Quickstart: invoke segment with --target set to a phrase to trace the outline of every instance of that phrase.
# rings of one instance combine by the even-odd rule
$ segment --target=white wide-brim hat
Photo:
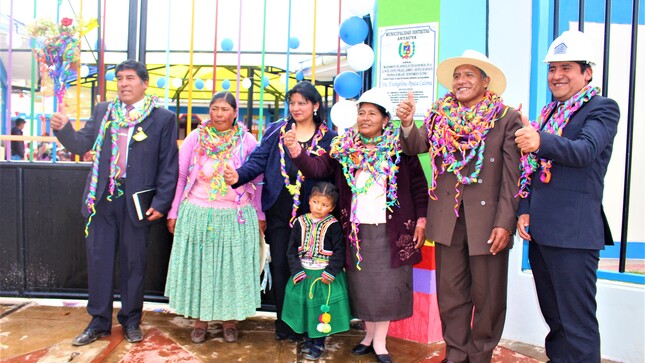
[[[472,65],[479,68],[484,71],[489,78],[488,90],[492,91],[498,95],[502,94],[506,87],[506,79],[504,73],[496,66],[483,54],[474,50],[465,50],[461,57],[455,57],[446,59],[439,64],[436,71],[439,84],[452,91],[454,70],[459,66],[464,65]]]

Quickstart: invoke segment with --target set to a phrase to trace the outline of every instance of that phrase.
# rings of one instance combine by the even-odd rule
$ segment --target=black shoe
[[[312,360],[316,360],[322,357],[323,353],[324,353],[325,349],[316,345],[311,345],[310,348],[309,352],[304,356],[305,359]]]
[[[82,333],[73,339],[72,344],[75,346],[81,346],[86,345],[93,342],[98,339],[105,336],[109,336],[112,332],[108,330],[104,331],[90,328],[86,328]]]
[[[352,353],[355,355],[364,355],[369,354],[374,352],[373,348],[371,344],[369,346],[359,343],[352,349]]]
[[[393,362],[389,354],[379,354],[381,355],[376,355],[376,359],[377,363],[391,363]]]
[[[127,341],[131,343],[136,343],[142,341],[143,337],[143,333],[138,325],[132,325],[134,326],[123,327],[124,334]]]
[[[303,352],[301,353],[307,354],[311,352],[311,348],[313,344],[312,344],[311,340],[306,340],[301,350]]]

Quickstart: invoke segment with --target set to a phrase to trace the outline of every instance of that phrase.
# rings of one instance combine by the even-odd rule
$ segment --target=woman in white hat
[[[356,128],[347,131],[333,140],[330,153],[314,158],[302,152],[293,132],[285,134],[284,145],[288,147],[294,163],[305,176],[318,178],[333,174],[339,191],[339,219],[348,242],[346,265],[349,295],[352,315],[365,321],[366,334],[362,341],[354,347],[353,354],[360,355],[375,353],[377,362],[393,362],[386,348],[386,338],[390,320],[398,320],[411,316],[413,311],[412,265],[421,261],[420,247],[424,244],[425,213],[428,197],[426,190],[427,182],[417,157],[400,154],[399,129],[390,122],[391,101],[384,90],[375,88],[364,93],[357,102],[358,112]]]
[[[452,90],[434,103],[420,130],[412,123],[415,107],[411,94],[396,109],[403,128],[402,151],[408,154],[429,153],[432,170],[429,192],[426,238],[435,241],[437,297],[446,349],[445,362],[490,362],[493,350],[501,337],[505,319],[508,258],[512,235],[515,231],[516,215],[519,199],[514,197],[517,191],[520,152],[514,142],[514,134],[522,125],[518,112],[504,105],[501,96],[506,84],[504,73],[481,53],[467,49],[462,56],[444,60],[437,68],[437,78],[445,88]]]

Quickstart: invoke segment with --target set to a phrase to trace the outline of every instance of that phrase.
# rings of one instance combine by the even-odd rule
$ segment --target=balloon
[[[223,90],[227,90],[229,89],[231,85],[230,80],[226,79],[222,81],[222,85],[221,85]]]
[[[339,33],[340,37],[343,41],[349,45],[354,45],[363,42],[366,38],[368,34],[369,29],[367,23],[362,18],[354,16],[349,18],[342,22],[340,28]]]
[[[297,49],[299,47],[300,43],[299,39],[296,37],[291,37],[289,40],[289,48],[293,49]]]
[[[250,79],[248,78],[244,78],[242,81],[242,87],[246,89],[249,89],[251,87],[252,83]]]
[[[221,41],[221,46],[222,50],[227,51],[231,51],[233,48],[233,42],[230,38],[226,38]]]
[[[213,88],[213,80],[211,79],[207,79],[209,80],[206,80],[205,84],[205,88],[208,90],[212,90]],[[229,85],[230,87],[230,83],[229,81]]]
[[[115,76],[115,73],[112,69],[105,74],[105,77],[107,81],[111,81],[114,80]]]
[[[269,77],[265,75],[263,78],[262,85],[263,88],[266,88],[270,83]]]
[[[339,95],[344,98],[352,98],[359,94],[362,86],[361,77],[355,72],[346,71],[337,75],[334,81],[334,88]]]
[[[80,76],[83,77],[83,78],[88,76],[90,71],[88,66],[86,65],[82,65],[80,69]]]
[[[295,77],[297,81],[302,81],[304,78],[304,73],[301,71],[299,71],[297,72]]]
[[[194,83],[196,89],[198,90],[202,90],[204,87],[204,81],[200,79],[196,79]]]
[[[182,79],[178,78],[174,78],[172,81],[172,86],[177,89],[181,87],[183,83]]]
[[[330,112],[330,116],[332,123],[340,129],[346,129],[352,127],[357,121],[357,112],[356,103],[352,101],[346,100],[340,100],[333,105]]]
[[[353,0],[348,2],[348,9],[351,14],[362,17],[369,14],[374,8],[374,0]]]
[[[288,75],[287,73],[284,73],[280,75],[279,79],[282,84],[286,84],[287,83],[287,79]]]
[[[374,53],[371,47],[366,44],[362,43],[351,46],[347,51],[347,59],[349,64],[351,68],[357,71],[364,71],[368,69],[373,65],[374,61]]]
[[[158,78],[156,82],[157,87],[160,88],[164,88],[166,83],[166,82],[165,78]]]

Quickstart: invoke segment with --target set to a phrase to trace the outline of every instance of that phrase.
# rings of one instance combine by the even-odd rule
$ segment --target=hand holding
[[[67,115],[61,112],[57,112],[52,115],[52,116],[50,120],[50,124],[52,129],[56,131],[58,131],[62,129],[69,121],[69,119]]]
[[[397,107],[396,112],[397,117],[401,120],[401,126],[406,127],[410,126],[412,123],[416,108],[413,93],[413,92],[409,90],[407,99],[402,100]]]
[[[518,235],[523,239],[529,241],[531,240],[531,236],[529,232],[530,216],[529,214],[523,214],[519,216],[517,223],[517,227]]]
[[[492,232],[487,243],[491,245],[490,252],[494,255],[503,250],[507,246],[510,241],[510,236],[511,236],[510,232],[505,229],[501,227],[495,227]]]
[[[147,220],[149,221],[153,221],[161,218],[162,216],[163,218],[163,214],[151,207],[146,212],[146,216],[148,216]]]
[[[297,140],[297,136],[295,130],[295,122],[288,131],[284,134],[283,139],[283,143],[287,148],[292,158],[297,157],[301,151],[301,147]]]
[[[227,185],[232,185],[237,183],[239,179],[239,176],[235,168],[228,164],[227,165],[226,163],[224,172],[224,176],[223,176],[225,181]]]
[[[526,153],[533,152],[539,149],[540,145],[540,134],[532,125],[529,121],[526,115],[521,115],[523,127],[515,132],[515,142],[522,152]]]

